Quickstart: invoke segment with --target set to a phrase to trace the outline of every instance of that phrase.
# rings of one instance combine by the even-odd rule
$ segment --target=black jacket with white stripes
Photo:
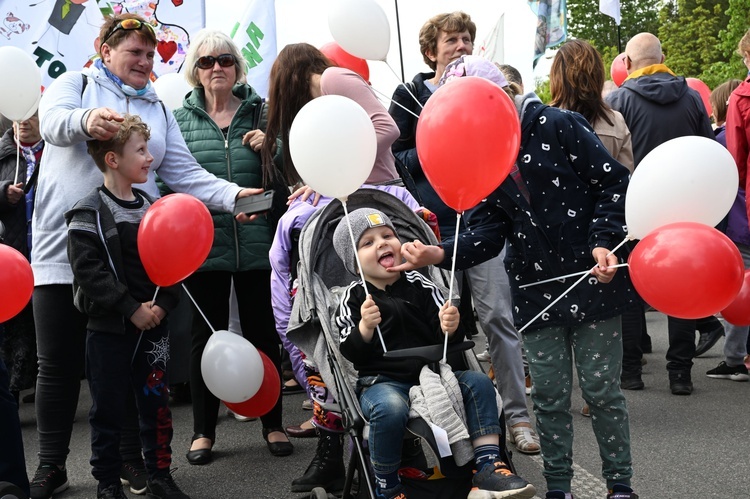
[[[445,300],[439,288],[423,275],[416,271],[403,272],[395,283],[381,290],[368,282],[368,289],[381,313],[380,331],[388,351],[438,344],[445,340],[440,327],[438,312]],[[391,360],[383,358],[383,349],[376,329],[371,342],[365,342],[358,327],[361,316],[361,306],[367,295],[359,279],[350,285],[342,295],[336,317],[336,323],[340,331],[340,349],[343,355],[352,362],[360,377],[382,375],[396,380],[418,384],[418,378],[423,362],[416,360]],[[460,327],[451,338],[451,342],[463,339],[463,333]]]

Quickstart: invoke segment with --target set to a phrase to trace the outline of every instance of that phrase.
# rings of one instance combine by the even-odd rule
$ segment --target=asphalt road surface
[[[701,358],[696,359],[693,369],[694,392],[692,396],[673,396],[669,391],[664,359],[667,346],[666,318],[658,312],[648,312],[648,328],[654,342],[653,353],[646,355],[648,362],[644,367],[645,390],[626,392],[630,412],[632,445],[635,473],[633,487],[642,499],[667,499],[690,498],[707,499],[750,498],[750,383],[706,378],[705,371],[714,367],[722,360],[723,340]],[[239,422],[222,414],[214,450],[215,461],[207,466],[190,466],[185,457],[192,431],[191,406],[184,404],[173,406],[174,430],[173,451],[176,482],[194,499],[245,498],[301,498],[306,496],[290,492],[290,481],[303,473],[314,454],[316,439],[294,439],[295,451],[290,457],[272,457],[262,439],[260,422]],[[582,404],[579,391],[573,398],[574,426],[576,433],[574,453],[575,473],[573,491],[577,499],[603,499],[606,495],[598,452],[589,420],[578,413]],[[91,475],[88,460],[90,454],[87,412],[90,406],[90,398],[84,381],[67,466],[71,487],[54,497],[64,499],[95,498],[96,484]],[[33,404],[22,404],[20,414],[24,435],[28,472],[32,477],[36,467],[37,439]],[[527,456],[515,452],[514,462],[520,474],[536,486],[540,498],[546,491],[540,456]],[[284,425],[298,424],[310,416],[310,412],[302,410],[303,394],[284,396]],[[478,337],[476,351],[483,350],[483,338]]]

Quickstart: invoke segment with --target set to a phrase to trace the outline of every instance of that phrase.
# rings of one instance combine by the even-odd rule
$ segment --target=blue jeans
[[[363,413],[370,425],[370,430],[368,442],[371,461],[375,472],[379,474],[393,473],[400,467],[402,444],[406,428],[410,406],[409,390],[414,384],[394,380],[382,376],[361,378],[358,383],[361,392],[359,398]],[[487,435],[500,434],[499,417],[494,385],[485,374],[475,371],[455,371],[460,387],[467,417],[466,424],[471,440]]]

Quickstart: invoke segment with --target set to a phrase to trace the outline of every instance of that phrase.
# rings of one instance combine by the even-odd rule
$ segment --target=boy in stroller
[[[360,405],[370,424],[369,447],[378,489],[378,498],[406,498],[398,475],[402,442],[413,401],[429,404],[432,400],[424,385],[430,374],[423,374],[421,362],[414,360],[395,360],[384,357],[384,351],[438,344],[442,343],[442,331],[455,341],[461,338],[458,309],[444,300],[439,288],[423,275],[416,272],[395,273],[385,270],[400,263],[401,245],[394,226],[386,214],[371,208],[360,208],[349,215],[354,244],[353,248],[346,219],[340,222],[333,235],[333,246],[347,270],[358,275],[357,255],[371,294],[367,295],[360,281],[352,283],[343,291],[336,319],[340,331],[341,353],[354,364],[359,376],[357,387]],[[450,438],[463,431],[470,456],[472,452],[476,471],[468,499],[529,498],[535,495],[534,486],[513,473],[501,459],[499,436],[501,431],[494,387],[488,377],[476,371],[451,371],[449,367],[440,365],[440,376],[464,402],[456,407],[466,424],[456,421],[455,412],[443,411],[446,419],[433,421],[448,431]]]

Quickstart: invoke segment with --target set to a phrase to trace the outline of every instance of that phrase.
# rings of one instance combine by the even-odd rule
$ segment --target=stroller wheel
[[[325,489],[320,487],[315,487],[311,492],[309,498],[312,499],[324,499],[335,498],[335,496],[331,495],[328,494]]]
[[[7,482],[0,482],[0,498],[6,499],[27,499],[26,494],[17,486],[11,483]]]

